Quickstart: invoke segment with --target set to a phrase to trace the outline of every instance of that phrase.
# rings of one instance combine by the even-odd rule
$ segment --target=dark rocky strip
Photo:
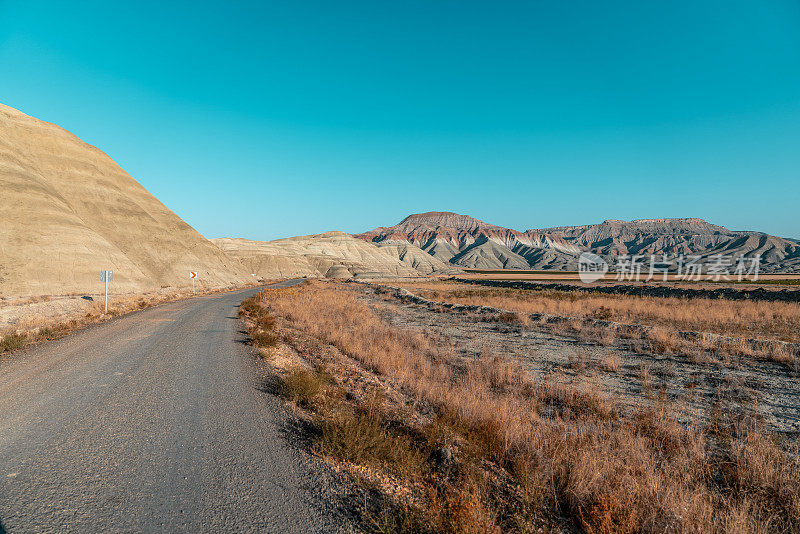
[[[590,293],[653,297],[696,298],[734,300],[752,300],[778,302],[800,302],[800,291],[787,289],[777,290],[758,288],[749,290],[726,287],[715,289],[698,289],[648,285],[598,285],[555,283],[544,283],[527,281],[493,280],[482,280],[466,279],[454,277],[450,279],[461,283],[500,288],[561,291],[578,291]]]

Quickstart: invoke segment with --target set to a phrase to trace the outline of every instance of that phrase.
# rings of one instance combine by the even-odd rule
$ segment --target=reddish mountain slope
[[[355,236],[365,240],[378,243],[392,242],[413,244],[439,259],[462,267],[494,269],[501,268],[525,269],[546,266],[561,268],[576,262],[580,249],[558,237],[542,233],[524,233],[490,224],[468,216],[449,212],[429,212],[409,216],[395,226],[380,228]]]
[[[608,220],[600,224],[549,228],[521,232],[498,226],[464,215],[448,212],[429,212],[409,216],[395,226],[378,228],[355,237],[378,243],[411,243],[442,261],[468,268],[553,269],[576,270],[579,253],[589,251],[604,257],[611,263],[620,255],[663,256],[696,255],[707,260],[721,254],[731,257],[761,255],[761,272],[784,272],[800,270],[800,245],[798,241],[750,231],[733,231],[698,218],[650,219],[630,221]]]

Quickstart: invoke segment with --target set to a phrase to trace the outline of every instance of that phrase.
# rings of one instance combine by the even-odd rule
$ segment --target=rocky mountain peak
[[[589,251],[612,260],[620,255],[668,255],[689,254],[710,257],[715,254],[763,256],[762,272],[790,271],[800,265],[800,248],[798,242],[755,232],[733,231],[700,218],[659,218],[628,221],[611,219],[596,224],[527,230],[523,233],[487,223],[475,218],[451,212],[428,212],[410,215],[394,227],[380,227],[355,237],[376,243],[407,243],[415,245],[436,258],[460,267],[488,269],[557,269],[576,270],[578,257],[582,251]]]
[[[403,231],[408,231],[423,228],[446,228],[458,230],[471,231],[481,228],[485,228],[489,229],[498,227],[469,216],[450,212],[425,212],[427,213],[411,214],[393,228]]]

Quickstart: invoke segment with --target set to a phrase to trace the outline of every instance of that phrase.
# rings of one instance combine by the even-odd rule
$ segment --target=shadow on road
[[[313,465],[315,479],[328,481],[305,487],[313,506],[317,507],[325,513],[332,513],[345,524],[356,525],[360,523],[361,496],[349,490],[350,479],[333,470],[315,455],[315,442],[321,431],[312,421],[305,418],[288,416],[285,410],[284,399],[281,395],[281,380],[275,369],[269,366],[267,371],[261,373],[254,385],[255,389],[264,394],[264,401],[273,413],[282,414],[281,421],[276,427],[278,433],[295,451],[302,453],[309,465]],[[339,488],[340,491],[330,492],[331,487]]]
[[[277,397],[280,395],[282,389],[281,386],[281,380],[275,372],[262,376],[256,381],[255,389],[263,393]]]
[[[6,534],[7,531],[6,530],[3,525],[1,519],[0,522],[0,534]]]
[[[318,436],[319,430],[312,422],[301,418],[288,418],[280,430],[280,433],[291,443],[297,447],[308,452],[312,450],[313,446],[314,438]],[[282,401],[281,397],[282,389],[282,382],[278,374],[274,371],[261,375],[255,382],[254,387],[256,390],[268,396],[269,400],[267,402],[273,403],[274,409],[278,411],[282,410]]]

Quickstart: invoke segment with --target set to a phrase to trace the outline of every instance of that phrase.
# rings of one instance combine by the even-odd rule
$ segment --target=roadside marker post
[[[192,281],[193,294],[196,294],[195,287],[195,280],[197,276],[197,272],[191,271],[190,272],[190,278]]]
[[[105,297],[104,314],[107,314],[108,304],[108,283],[113,280],[113,271],[109,270],[102,270],[100,279],[104,282],[105,290]]]

